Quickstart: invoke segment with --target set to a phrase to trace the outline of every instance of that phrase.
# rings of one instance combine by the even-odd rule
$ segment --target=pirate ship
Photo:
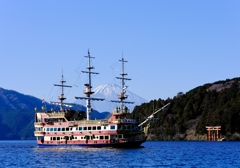
[[[62,75],[61,85],[54,85],[62,88],[62,92],[59,98],[60,111],[46,111],[43,109],[42,111],[36,112],[34,125],[35,129],[34,133],[39,147],[62,146],[70,146],[93,147],[112,147],[129,148],[140,147],[147,139],[147,127],[142,126],[153,117],[152,115],[146,118],[142,123],[139,123],[134,119],[126,117],[130,111],[125,104],[134,102],[125,101],[127,100],[125,81],[132,79],[126,78],[127,74],[124,71],[124,64],[127,62],[123,57],[120,61],[122,65],[122,72],[117,79],[121,80],[121,92],[118,97],[119,101],[111,101],[120,104],[114,109],[113,109],[110,116],[104,119],[99,120],[90,118],[92,112],[91,101],[102,101],[105,99],[90,97],[94,92],[92,91],[91,76],[93,74],[99,74],[93,71],[94,67],[91,65],[91,61],[94,57],[90,57],[90,53],[88,50],[88,55],[84,57],[88,58],[88,64],[87,71],[81,71],[84,73],[88,74],[88,82],[85,86],[85,97],[74,97],[77,99],[84,99],[86,102],[86,110],[85,112],[68,109],[64,109],[64,105],[68,104],[63,102],[65,100],[63,87],[72,87],[64,84],[65,82]],[[164,109],[167,105],[158,110],[154,114]]]

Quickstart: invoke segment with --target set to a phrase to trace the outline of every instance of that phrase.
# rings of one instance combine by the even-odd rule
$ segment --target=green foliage
[[[34,107],[39,107],[43,106],[41,100],[31,96],[21,94],[15,91],[10,90],[6,90],[2,88],[0,88],[0,125],[1,131],[0,138],[1,140],[8,139],[6,140],[27,139],[33,139],[34,137],[33,133],[34,129],[34,123],[33,125],[35,112],[34,111]]]
[[[228,79],[224,81],[219,81],[212,84],[206,84],[202,86],[195,88],[184,94],[180,91],[173,99],[169,99],[165,101],[160,99],[158,100],[151,101],[135,108],[133,112],[134,116],[139,119],[143,118],[151,114],[153,110],[153,106],[159,108],[168,102],[172,102],[168,110],[165,114],[159,114],[155,117],[160,117],[160,120],[152,123],[151,128],[152,132],[151,133],[155,134],[155,137],[162,137],[162,139],[174,139],[174,136],[181,134],[185,135],[187,131],[191,127],[195,129],[195,134],[199,134],[202,135],[206,134],[206,130],[205,126],[218,126],[218,125],[222,127],[221,134],[230,136],[231,138],[234,133],[239,133],[240,131],[240,78],[236,78],[232,79]],[[188,125],[192,121],[196,121],[195,125]],[[237,139],[235,136],[231,139]]]

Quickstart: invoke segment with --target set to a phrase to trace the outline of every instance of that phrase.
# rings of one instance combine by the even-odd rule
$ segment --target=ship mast
[[[62,80],[59,82],[62,84],[54,84],[54,86],[58,86],[61,87],[61,93],[58,99],[60,100],[60,111],[64,110],[63,109],[63,102],[66,98],[64,96],[64,87],[71,87],[73,86],[65,85],[63,84],[67,82],[65,80],[64,82],[63,73],[62,75]]]
[[[87,58],[88,58],[88,65],[87,70],[89,71],[82,71],[82,73],[87,73],[88,75],[88,82],[89,83],[85,84],[86,91],[85,89],[84,95],[85,93],[86,97],[74,97],[77,99],[85,99],[86,101],[86,112],[87,120],[91,119],[90,118],[90,114],[92,111],[91,104],[91,100],[101,100],[101,101],[105,99],[97,98],[91,98],[91,96],[94,92],[90,89],[92,89],[91,80],[91,75],[94,74],[100,74],[96,72],[92,72],[92,68],[93,70],[94,68],[95,67],[91,66],[91,59],[93,59],[96,57],[92,57],[91,58],[90,53],[88,49],[88,56],[84,56]]]
[[[120,73],[121,77],[116,77],[116,78],[121,80],[122,83],[121,84],[122,86],[121,87],[122,89],[120,95],[118,97],[120,104],[120,109],[123,113],[124,109],[123,111],[124,105],[124,103],[129,103],[133,104],[135,102],[129,102],[123,101],[129,97],[126,95],[125,95],[127,87],[125,84],[125,80],[132,80],[129,78],[124,77],[128,75],[129,74],[125,73],[124,68],[124,63],[128,62],[122,57],[122,58],[123,59],[119,60],[122,64],[122,71],[121,75]],[[116,101],[111,101],[114,102],[118,102]]]

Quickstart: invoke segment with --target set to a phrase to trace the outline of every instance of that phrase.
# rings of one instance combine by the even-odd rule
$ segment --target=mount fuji
[[[111,102],[111,100],[119,101],[118,96],[119,95],[121,91],[121,87],[115,84],[104,84],[106,85],[101,85],[93,89],[94,94],[90,97],[97,98],[102,98],[106,100],[102,101],[91,101],[92,108],[97,111],[100,112],[110,112],[117,107],[119,107],[120,104]],[[134,104],[125,103],[125,106],[127,106],[131,112],[136,105],[140,105],[143,103],[147,102],[147,100],[127,90],[126,95],[129,97],[125,100],[128,102],[134,102]],[[81,103],[79,104],[85,105],[85,101],[83,100],[77,100],[76,103]]]

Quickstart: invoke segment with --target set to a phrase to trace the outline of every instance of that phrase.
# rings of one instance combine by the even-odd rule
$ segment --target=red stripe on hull
[[[123,148],[136,148],[141,147],[141,144],[145,142],[145,140],[137,141],[120,142],[115,140],[109,140],[104,142],[88,141],[70,141],[70,140],[66,142],[64,141],[57,142],[55,141],[51,141],[42,143],[39,141],[37,142],[39,147],[54,147],[59,146],[66,147],[71,146],[88,147],[106,147]]]

